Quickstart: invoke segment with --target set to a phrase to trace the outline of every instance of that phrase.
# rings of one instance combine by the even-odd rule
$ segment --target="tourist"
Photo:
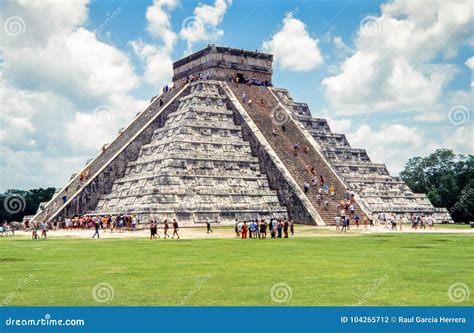
[[[426,219],[425,215],[422,215],[421,219],[420,220],[420,229],[426,229]]]
[[[286,128],[285,124],[283,124],[281,125],[281,129],[284,135],[285,133],[286,135]]]
[[[38,232],[37,234],[38,224],[36,222],[33,224],[32,233],[32,239],[39,239]]]
[[[260,239],[266,238],[266,234],[267,224],[265,220],[262,220],[260,224]]]
[[[288,220],[285,220],[283,226],[284,238],[288,238],[288,230],[289,224]]]
[[[99,220],[96,216],[95,225],[95,232],[93,236],[91,237],[94,238],[95,238],[96,234],[99,239],[100,237],[99,233],[100,225]]]
[[[356,218],[354,218],[357,229],[359,229],[359,226],[360,218],[357,214],[355,217]]]
[[[174,239],[175,234],[179,240],[180,238],[178,233],[179,229],[178,222],[177,223],[176,219],[173,219],[173,234],[171,238]]]
[[[244,221],[242,227],[242,239],[246,239],[247,237],[247,229],[248,231],[246,221]]]
[[[346,216],[341,216],[341,220],[342,226],[341,232],[346,232],[347,230],[347,221],[345,217]]]
[[[328,210],[329,205],[329,201],[327,200],[325,200],[324,205],[324,209],[327,210]]]
[[[318,205],[321,205],[321,195],[319,192],[316,196],[316,201]]]
[[[277,230],[278,238],[282,238],[282,233],[283,225],[281,221],[282,220],[278,220],[277,226]]]
[[[294,156],[297,156],[298,154],[299,148],[299,144],[297,143],[296,142],[293,146]]]
[[[391,219],[391,229],[392,231],[396,231],[397,229],[397,217],[395,216],[394,215]]]
[[[341,223],[341,217],[338,215],[337,214],[335,218],[336,230],[339,230],[339,227]]]
[[[211,223],[209,218],[208,217],[206,222],[207,232],[208,234],[213,232],[211,228]]]
[[[136,227],[138,222],[137,218],[134,214],[132,217],[131,225],[132,231],[136,231]]]
[[[42,238],[47,239],[47,235],[48,225],[45,221],[44,223],[43,221],[41,229],[42,230],[41,237]]]
[[[240,236],[239,228],[239,224],[238,219],[235,219],[235,223],[234,230],[236,234],[236,237],[239,238]]]
[[[308,193],[309,189],[309,185],[310,186],[308,182],[305,181],[303,185],[304,189],[304,193]]]
[[[350,230],[350,217],[347,215],[345,218],[346,230]]]
[[[278,133],[276,129],[273,129],[272,132],[274,138],[277,138],[279,134]]]
[[[169,228],[169,224],[167,219],[165,219],[164,222],[164,238],[167,239],[165,238],[170,238],[169,234],[168,233]]]
[[[154,223],[153,219],[152,221],[151,219],[149,224],[150,234],[150,240],[155,239],[156,237],[156,231]]]
[[[335,197],[335,189],[333,185],[332,184],[329,188],[329,191],[330,195],[333,199],[333,200],[337,199]]]
[[[429,226],[430,231],[433,227],[433,216],[431,215],[430,214],[427,218],[427,223]]]
[[[290,228],[290,232],[293,237],[294,233],[294,221],[291,219],[289,223]]]

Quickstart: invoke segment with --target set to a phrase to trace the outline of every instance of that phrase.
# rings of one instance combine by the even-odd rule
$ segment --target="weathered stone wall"
[[[247,78],[254,78],[259,80],[271,82],[272,68],[272,56],[267,54],[220,47],[214,45],[187,57],[182,59],[174,63],[174,73],[173,80],[174,82],[191,75],[198,75],[200,72],[205,77],[206,73],[210,74],[211,79],[216,80],[226,80],[236,72],[241,73]]]

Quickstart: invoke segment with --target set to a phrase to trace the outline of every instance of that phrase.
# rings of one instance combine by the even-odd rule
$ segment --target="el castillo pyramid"
[[[400,215],[416,213],[433,214],[438,223],[443,219],[450,220],[447,210],[433,207],[425,195],[413,193],[405,183],[391,177],[385,165],[371,162],[366,150],[351,147],[345,135],[333,133],[325,119],[314,118],[306,104],[294,101],[286,89],[272,87],[272,55],[211,45],[174,63],[173,89],[153,98],[149,106],[142,112],[76,174],[72,175],[68,183],[40,208],[32,221],[62,220],[73,215],[136,214],[141,221],[171,219],[175,218],[184,225],[195,225],[210,218],[223,224],[258,218],[288,217],[299,223],[318,225],[333,224],[338,200],[345,197],[349,191],[354,191],[356,213],[369,215],[382,212]],[[303,184],[315,177],[323,177],[326,185],[335,187],[336,200],[329,200],[329,207],[316,203],[317,189],[312,187],[304,194]],[[295,157],[294,147],[296,143],[300,148]]]

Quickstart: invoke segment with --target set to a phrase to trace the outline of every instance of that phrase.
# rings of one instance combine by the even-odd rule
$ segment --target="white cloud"
[[[164,51],[171,52],[175,44],[177,39],[176,35],[171,28],[170,13],[179,3],[179,0],[154,0],[153,5],[149,6],[146,11],[147,27],[148,30],[153,37],[162,41],[163,45]]]
[[[214,5],[209,5],[200,3],[194,10],[194,16],[186,18],[182,23],[182,27],[180,33],[180,37],[187,41],[188,53],[192,52],[192,47],[199,42],[207,42],[214,41],[223,36],[224,31],[218,27],[222,21],[225,14],[232,3],[232,0],[215,0]]]
[[[147,103],[131,96],[130,92],[139,82],[127,54],[113,46],[98,40],[95,34],[81,26],[87,21],[87,1],[27,1],[8,1],[2,8],[2,19],[17,16],[24,20],[23,34],[12,34],[6,29],[1,29],[7,36],[2,36],[2,76],[0,82],[0,94],[3,126],[0,131],[2,174],[1,188],[11,187],[24,188],[49,185],[60,186],[68,179],[71,172],[79,170],[87,159],[95,155],[99,148],[116,134],[118,129],[128,123]],[[89,120],[94,118],[94,109],[100,105],[105,105],[113,111],[113,121],[95,127]]]
[[[327,121],[333,133],[338,133],[343,134],[348,132],[352,126],[352,122],[351,119],[343,119],[337,120],[329,116],[324,116]]]
[[[408,110],[422,112],[428,112],[439,102],[443,95],[444,89],[457,72],[455,65],[430,62],[441,53],[446,59],[454,56],[460,46],[469,43],[471,14],[471,3],[467,0],[419,2],[406,0],[396,0],[381,6],[381,15],[377,17],[370,16],[363,20],[356,36],[354,53],[341,63],[339,74],[324,79],[322,83],[326,98],[338,114],[353,114],[367,112],[367,110],[382,111]]]
[[[169,53],[152,45],[144,43],[141,41],[133,41],[131,44],[134,50],[134,51],[145,64],[144,80],[149,83],[158,86],[163,85],[170,81],[173,73],[172,67],[173,61]]]
[[[126,93],[135,86],[138,81],[128,57],[121,51],[110,45],[98,41],[95,34],[83,28],[79,28],[74,31],[52,35],[44,47],[26,46],[17,47],[11,46],[4,49],[5,74],[10,79],[20,84],[32,87],[38,88],[60,90],[64,93],[79,99],[85,96],[106,96],[113,93]]]
[[[472,57],[468,59],[465,63],[467,67],[471,70],[471,76],[473,76],[472,70],[473,72],[474,70],[474,57]],[[472,81],[471,82],[471,88],[474,88],[474,80]]]
[[[310,71],[323,63],[323,58],[319,49],[318,44],[319,40],[310,37],[305,25],[302,21],[294,18],[290,12],[283,20],[283,26],[281,30],[273,35],[272,39],[268,41],[264,41],[262,45],[263,50],[273,54],[275,58],[275,62],[281,66],[281,68],[296,71]]]
[[[369,126],[364,124],[354,132],[348,134],[348,139],[352,147],[358,148],[362,147],[366,149],[372,161],[378,163],[385,163],[392,174],[396,175],[403,169],[404,165],[408,159],[417,156],[423,156],[432,152],[436,146],[435,144],[427,144],[422,132],[418,127],[410,127],[400,124],[390,124],[382,125],[378,131],[374,130]]]

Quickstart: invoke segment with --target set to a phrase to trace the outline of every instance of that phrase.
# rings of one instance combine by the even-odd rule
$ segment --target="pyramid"
[[[450,220],[447,210],[433,207],[424,194],[413,194],[406,184],[391,177],[385,165],[371,162],[365,150],[352,148],[344,135],[332,133],[325,119],[314,118],[306,104],[295,102],[287,90],[271,86],[273,55],[210,45],[206,48],[174,63],[173,89],[151,99],[150,105],[142,112],[76,174],[72,175],[68,183],[54,195],[51,201],[42,206],[34,217],[34,221],[62,220],[73,215],[136,214],[141,221],[177,218],[183,225],[193,226],[210,219],[225,224],[234,223],[235,219],[244,220],[279,217],[292,218],[295,222],[316,225],[332,224],[338,211],[337,201],[353,192],[355,213],[361,215],[388,213],[406,217],[413,213],[433,214],[437,221]],[[334,199],[324,196],[320,201],[317,187],[304,191],[303,184],[315,177],[335,191]],[[301,148],[295,150],[295,143]]]

